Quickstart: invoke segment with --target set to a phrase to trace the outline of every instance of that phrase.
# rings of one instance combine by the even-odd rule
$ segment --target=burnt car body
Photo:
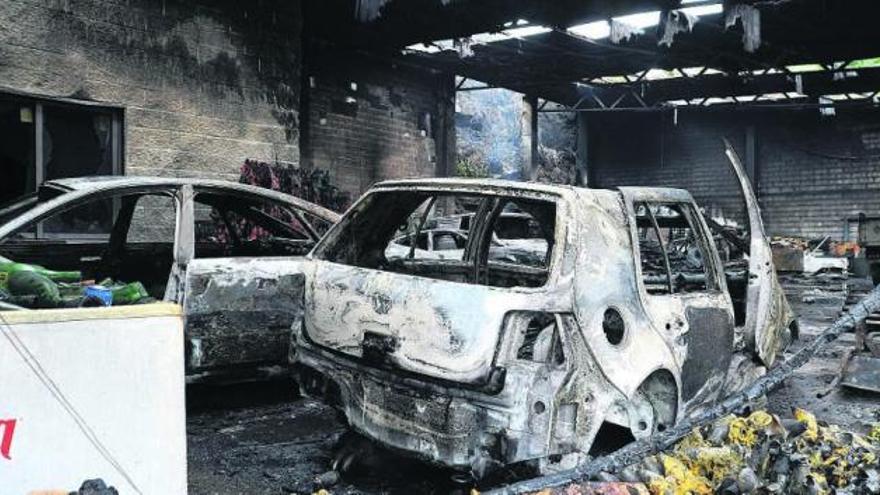
[[[84,279],[99,281],[105,278],[127,282],[141,282],[154,299],[179,303],[184,307],[187,381],[214,379],[235,380],[280,375],[286,370],[290,327],[302,314],[303,277],[299,269],[300,262],[338,217],[336,213],[289,195],[257,187],[216,180],[134,177],[90,177],[47,181],[35,193],[0,210],[0,256],[20,262],[39,265],[55,270],[80,270]]]
[[[481,475],[497,467],[517,463],[531,464],[545,473],[564,468],[617,442],[623,431],[633,439],[648,436],[709,405],[770,365],[792,336],[796,323],[777,282],[757,205],[741,167],[734,165],[745,191],[752,236],[746,272],[725,272],[713,235],[689,193],[678,189],[627,187],[605,190],[487,180],[415,180],[380,183],[363,196],[318,244],[306,263],[306,308],[292,356],[303,393],[323,396],[339,406],[352,428],[381,443],[435,463]],[[460,259],[409,258],[389,260],[383,254],[398,230],[434,224],[460,215],[471,215],[468,240]],[[537,223],[547,248],[539,266],[491,259],[488,253],[500,214],[513,210],[525,212]]]

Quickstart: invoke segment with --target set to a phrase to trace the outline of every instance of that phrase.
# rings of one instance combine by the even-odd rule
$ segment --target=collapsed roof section
[[[319,22],[317,30],[322,38],[378,52],[401,54],[401,61],[437,69],[578,108],[647,107],[675,102],[692,103],[726,98],[735,102],[777,99],[792,100],[831,94],[869,93],[872,97],[879,87],[877,69],[860,67],[850,62],[880,55],[880,30],[876,29],[873,0],[780,0],[748,1],[680,0],[627,0],[605,1],[573,0],[332,0],[344,7],[351,29]],[[318,18],[328,19],[327,7],[319,9]],[[665,78],[650,77],[660,71],[669,71]]]

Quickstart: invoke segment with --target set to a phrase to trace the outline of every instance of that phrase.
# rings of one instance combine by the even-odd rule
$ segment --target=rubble
[[[570,149],[555,149],[543,145],[539,145],[538,150],[538,164],[536,180],[539,182],[558,184],[571,184],[575,182],[576,170],[575,161],[575,152]]]

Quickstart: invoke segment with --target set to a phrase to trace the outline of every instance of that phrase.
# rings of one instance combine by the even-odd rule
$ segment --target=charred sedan
[[[340,407],[352,428],[383,444],[446,466],[482,475],[498,466],[527,462],[544,472],[571,466],[585,455],[616,447],[622,438],[641,438],[663,430],[736,388],[772,364],[795,330],[794,318],[776,280],[757,205],[740,166],[735,166],[744,189],[752,229],[746,272],[725,272],[713,235],[687,191],[661,188],[588,189],[498,181],[428,180],[385,182],[369,190],[317,246],[307,262],[306,308],[292,358],[304,392],[327,397]],[[417,239],[423,227],[464,215],[471,215],[466,244],[457,257],[423,255],[422,250],[387,250],[403,229]],[[504,214],[526,214],[541,234],[543,250],[538,262],[494,259],[488,254]]]
[[[78,274],[72,286],[61,286],[62,292],[108,281],[139,284],[149,299],[172,301],[184,306],[188,381],[211,379],[235,380],[259,378],[278,374],[286,368],[291,324],[301,316],[304,279],[299,267],[304,255],[339,217],[335,213],[292,196],[252,186],[222,181],[131,177],[96,177],[48,181],[35,194],[0,209],[0,259]],[[5,301],[4,309],[25,309]],[[37,307],[49,307],[38,299]]]

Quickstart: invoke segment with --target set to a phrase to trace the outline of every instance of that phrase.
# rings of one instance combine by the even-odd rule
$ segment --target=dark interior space
[[[8,202],[35,189],[34,179],[34,110],[33,106],[25,102],[0,96],[0,133],[3,137],[0,141],[0,169],[3,175],[3,179],[0,183],[0,204]]]

